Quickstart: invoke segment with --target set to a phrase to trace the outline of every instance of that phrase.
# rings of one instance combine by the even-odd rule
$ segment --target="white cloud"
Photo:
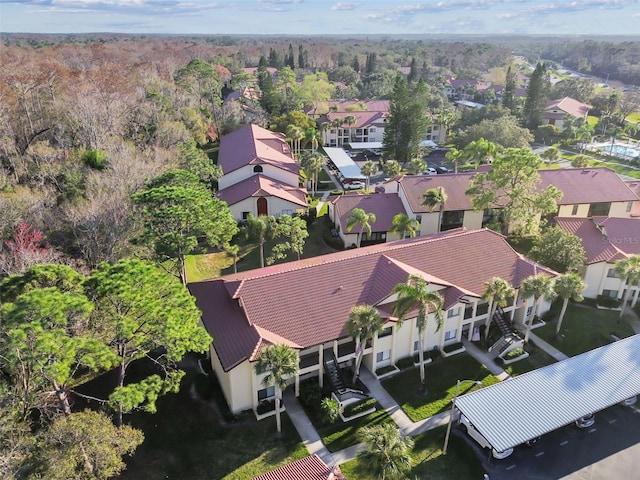
[[[349,10],[353,10],[360,6],[360,3],[356,2],[339,2],[337,3],[331,7],[331,10],[339,10],[344,11]]]

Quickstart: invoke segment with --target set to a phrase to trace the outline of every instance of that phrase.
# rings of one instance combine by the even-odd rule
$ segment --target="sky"
[[[296,35],[349,34],[537,34],[640,35],[640,0],[430,0],[426,1],[380,0],[339,1],[333,0],[22,0],[0,0],[0,32],[61,33],[85,33],[106,32],[154,34],[292,34]]]

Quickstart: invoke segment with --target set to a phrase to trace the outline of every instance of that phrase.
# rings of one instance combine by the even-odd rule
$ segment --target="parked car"
[[[343,187],[345,190],[349,190],[364,189],[366,185],[362,182],[358,181],[353,181],[355,182],[345,183],[344,182]]]
[[[435,168],[431,167],[428,167],[425,171],[424,173],[428,175],[437,175],[438,173],[438,172]]]
[[[595,418],[594,414],[589,414],[582,417],[581,417],[575,421],[576,425],[580,428],[588,428],[595,424]]]
[[[502,452],[495,450],[491,445],[473,425],[465,415],[461,414],[459,422],[460,426],[468,433],[470,437],[474,439],[478,444],[484,448],[489,448],[491,451],[493,457],[497,459],[503,459],[507,457],[513,453],[513,448],[510,448]]]
[[[434,168],[436,169],[436,171],[440,174],[444,174],[449,173],[449,171],[447,167],[443,166],[438,166]]]
[[[621,404],[627,406],[634,405],[637,401],[637,396],[634,395],[634,396],[628,398],[622,401]]]

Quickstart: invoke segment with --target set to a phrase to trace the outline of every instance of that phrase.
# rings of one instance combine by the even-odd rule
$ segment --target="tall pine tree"
[[[503,98],[503,105],[507,108],[514,114],[515,102],[516,78],[516,74],[513,70],[510,64],[506,73],[505,86]]]
[[[535,130],[542,122],[542,118],[547,101],[548,83],[546,79],[546,66],[542,63],[538,63],[529,81],[523,113],[523,125],[531,130]]]

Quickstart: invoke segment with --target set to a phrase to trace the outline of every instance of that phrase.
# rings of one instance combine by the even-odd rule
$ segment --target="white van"
[[[509,456],[513,453],[513,448],[510,448],[502,452],[496,451],[486,439],[477,431],[473,425],[465,415],[461,413],[459,423],[462,427],[469,435],[472,438],[482,447],[491,449],[492,454],[494,458],[499,459],[503,459]]]

